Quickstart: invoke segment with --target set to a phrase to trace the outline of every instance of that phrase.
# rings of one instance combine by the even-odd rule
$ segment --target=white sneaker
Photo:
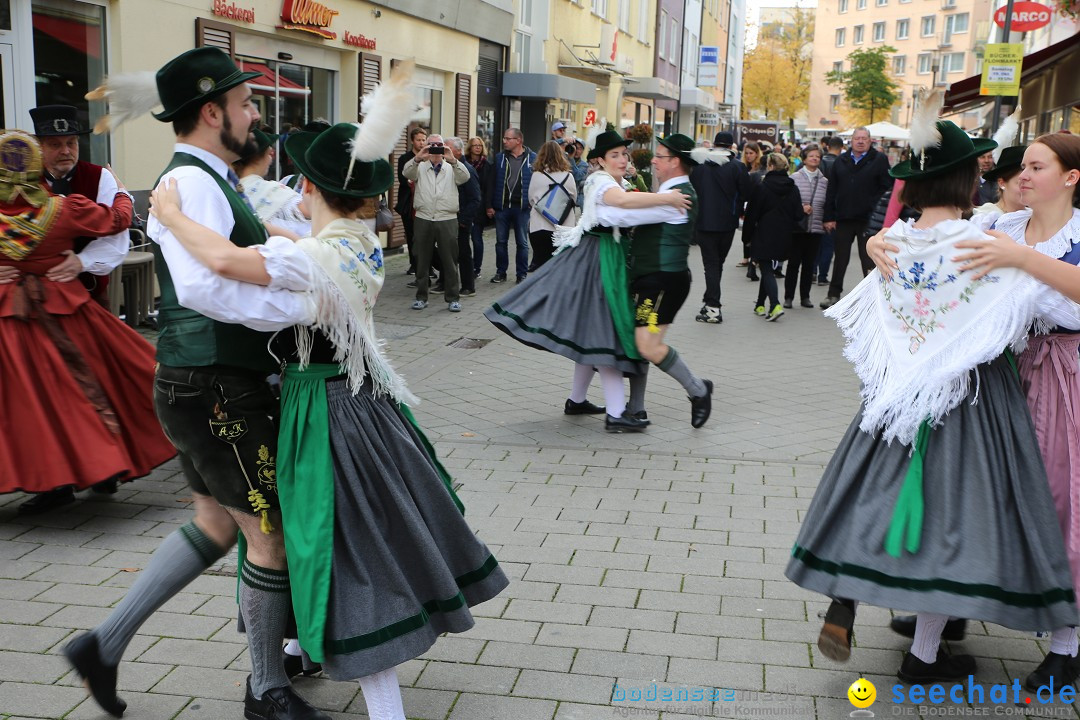
[[[460,302],[455,301],[448,304],[448,311],[453,312],[461,312],[461,306]]]
[[[427,301],[421,300],[416,300],[411,304],[411,309],[416,310],[421,310],[426,308],[428,304]]]

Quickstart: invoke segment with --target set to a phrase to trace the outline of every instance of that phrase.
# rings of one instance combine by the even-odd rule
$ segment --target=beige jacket
[[[402,175],[414,183],[413,207],[417,218],[432,221],[456,220],[459,207],[459,197],[457,186],[466,183],[470,178],[468,170],[463,167],[462,161],[452,164],[446,160],[442,161],[443,166],[436,175],[431,162],[426,160],[417,164],[415,156],[407,162],[402,170]]]

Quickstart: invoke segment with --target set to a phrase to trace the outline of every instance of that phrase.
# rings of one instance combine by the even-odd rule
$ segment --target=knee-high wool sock
[[[668,353],[661,362],[657,364],[657,367],[672,377],[684,387],[690,397],[702,397],[707,393],[707,389],[701,379],[695,376],[673,347],[669,347]]]
[[[289,685],[289,679],[284,669],[282,646],[290,604],[290,585],[287,571],[259,567],[245,559],[241,565],[240,606],[246,629],[252,671],[250,683],[252,695],[259,699],[268,690]]]
[[[917,613],[915,636],[911,651],[917,658],[928,664],[936,662],[942,632],[949,617],[948,615],[931,613]]]
[[[226,553],[192,522],[183,526],[165,538],[153,554],[148,564],[122,600],[100,626],[92,631],[98,641],[102,660],[109,666],[118,665],[130,641],[139,628],[153,613]]]
[[[584,402],[587,398],[588,387],[591,382],[594,370],[593,366],[579,363],[575,365],[571,395],[569,399],[576,403]]]
[[[631,413],[636,413],[645,410],[645,395],[647,383],[647,379],[648,365],[643,365],[644,371],[639,375],[633,375],[629,377],[630,394],[626,410]]]
[[[401,694],[398,679],[395,668],[391,668],[359,679],[367,708],[368,715],[371,720],[406,720],[403,708]]]
[[[616,417],[621,417],[626,408],[625,391],[622,374],[616,367],[602,366],[597,369],[601,380],[601,385],[605,399],[606,411],[609,416]]]

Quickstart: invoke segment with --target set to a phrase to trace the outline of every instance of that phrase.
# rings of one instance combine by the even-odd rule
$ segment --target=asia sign
[[[282,25],[278,25],[278,29],[297,30],[311,33],[327,39],[337,39],[337,33],[328,29],[339,12],[313,0],[284,0],[281,15]]]
[[[1025,32],[1034,30],[1044,27],[1049,24],[1054,12],[1051,8],[1036,2],[1022,1],[1014,2],[1010,32]],[[994,21],[1000,28],[1005,28],[1006,7],[1001,7],[994,14]]]
[[[1021,74],[1023,62],[1023,43],[997,43],[985,45],[983,68],[980,87],[980,95],[987,96],[1005,96],[1010,97],[1019,95]]]

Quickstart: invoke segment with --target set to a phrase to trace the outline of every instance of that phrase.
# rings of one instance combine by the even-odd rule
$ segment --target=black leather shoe
[[[800,303],[801,307],[806,308],[814,308],[814,303],[807,298],[803,298]]]
[[[605,415],[605,430],[612,433],[629,432],[640,432],[644,430],[649,423],[638,419],[632,416],[628,413],[624,412],[620,417],[614,417],[610,415]]]
[[[1073,685],[1075,680],[1080,673],[1080,662],[1076,657],[1050,652],[1033,672],[1028,675],[1024,682],[1024,688],[1032,693],[1036,693],[1041,686],[1054,683],[1056,688],[1066,685]]]
[[[896,633],[909,638],[914,638],[917,615],[895,616],[890,623],[890,628]],[[961,641],[965,638],[967,619],[954,619],[947,622],[942,633],[941,638],[948,641]]]
[[[701,428],[707,421],[711,413],[711,399],[713,391],[713,384],[711,380],[705,379],[702,381],[706,388],[706,394],[702,396],[689,398],[691,405],[691,424],[693,428]]]
[[[69,486],[35,494],[31,499],[19,505],[17,512],[21,515],[32,515],[44,513],[56,508],[75,502],[74,488]]]
[[[793,307],[793,300],[787,299],[785,299],[782,304],[783,308],[786,309],[792,309]]]
[[[897,674],[900,679],[910,684],[922,684],[930,682],[945,682],[962,680],[975,673],[976,669],[976,661],[972,655],[950,655],[939,649],[937,660],[933,663],[926,663],[915,656],[910,652],[906,653],[900,669]]]
[[[628,410],[627,412],[630,416],[636,419],[644,422],[647,426],[651,424],[651,422],[648,418],[647,410],[641,410],[631,413]]]
[[[99,494],[115,494],[118,489],[118,481],[115,479],[110,479],[94,485],[91,488],[92,492]]]
[[[823,625],[818,637],[818,647],[825,656],[832,660],[839,662],[845,662],[849,660],[853,627],[855,615],[853,604],[833,600],[825,614]]]
[[[587,400],[581,402],[577,402],[567,399],[564,408],[564,414],[569,415],[585,415],[602,414],[606,412],[606,408],[595,404]]]
[[[312,706],[292,689],[290,685],[266,691],[261,699],[256,699],[251,692],[249,675],[244,704],[244,717],[248,720],[330,720],[329,716]]]
[[[491,283],[502,283],[506,282],[506,274],[495,274],[490,280]]]
[[[96,637],[88,632],[74,639],[63,648],[62,652],[83,680],[92,697],[102,709],[114,717],[121,718],[127,707],[126,702],[116,695],[117,677],[117,666],[108,666],[102,661]]]
[[[303,655],[292,655],[283,651],[283,662],[286,674],[291,679],[297,675],[301,675],[309,677],[318,674],[322,668],[320,663],[312,663],[308,669],[304,668]]]

